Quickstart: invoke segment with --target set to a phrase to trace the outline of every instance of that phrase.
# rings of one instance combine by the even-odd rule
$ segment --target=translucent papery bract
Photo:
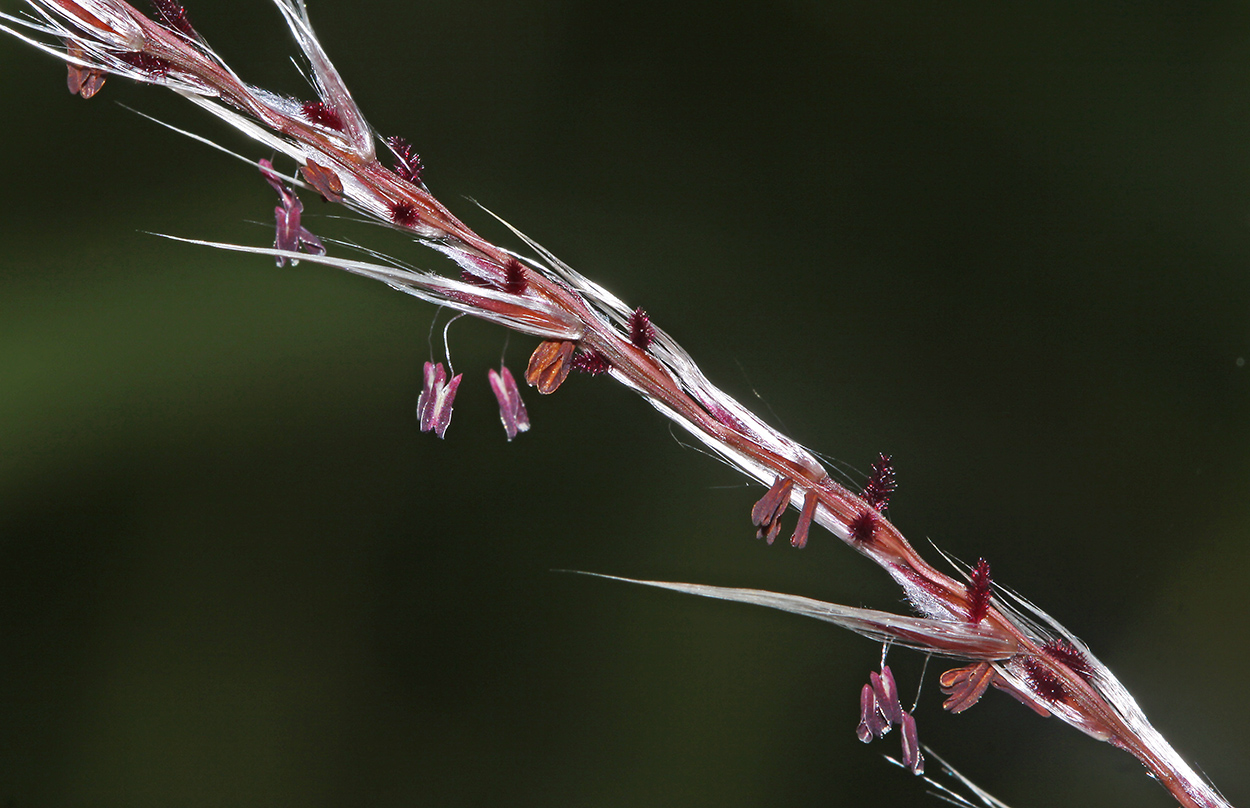
[[[192,239],[165,235],[172,240],[230,251],[272,256],[326,265],[351,273],[383,282],[395,289],[435,304],[448,307],[504,326],[514,330],[548,339],[577,340],[582,334],[580,325],[561,309],[541,299],[526,299],[523,306],[518,305],[517,296],[465,283],[432,273],[356,260],[324,255],[312,255],[268,248]],[[489,303],[506,304],[495,308],[489,307]]]
[[[895,644],[943,656],[965,659],[1003,660],[1013,656],[1019,650],[1013,638],[987,627],[899,615],[875,610],[839,605],[804,597],[761,590],[633,579],[615,576],[586,573],[599,577],[660,588],[710,598],[754,604],[810,617],[835,624],[877,641],[890,641]]]

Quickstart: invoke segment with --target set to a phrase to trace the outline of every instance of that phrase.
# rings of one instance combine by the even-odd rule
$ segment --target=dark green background
[[[59,64],[9,39],[0,43],[4,184],[0,230],[0,805],[728,806],[935,805],[920,783],[881,760],[898,742],[856,743],[858,690],[879,655],[872,643],[801,618],[550,572],[565,569],[775,589],[858,605],[904,608],[881,572],[822,532],[804,553],[754,542],[748,516],[759,489],[694,450],[647,406],[608,380],[576,377],[550,399],[527,395],[534,430],[507,445],[484,374],[503,352],[518,371],[534,342],[470,321],[451,329],[453,360],[466,377],[445,443],[417,432],[414,411],[433,309],[375,284],[307,264],[294,268],[159,240],[142,231],[266,244],[274,194],[254,171],[116,107],[118,101],[265,157],[177,98],[112,79],[90,103],[68,96]],[[891,514],[915,543],[992,561],[997,580],[1035,600],[1091,643],[1177,747],[1241,805],[1250,804],[1247,667],[1250,560],[1250,174],[1250,12],[1243,3],[828,3],[453,3],[311,0],[314,23],[375,127],[409,137],[426,158],[429,186],[486,236],[517,245],[466,197],[480,200],[632,304],[642,305],[699,359],[708,375],[799,440],[862,473],[880,450],[894,454],[900,483]],[[1011,806],[1167,806],[1171,802],[1130,757],[992,693],[969,714],[943,715],[932,668],[917,711],[922,739]],[[192,3],[189,16],[247,80],[303,96],[286,30],[267,2]],[[311,225],[437,267],[437,257],[378,229],[314,217]],[[893,656],[905,694],[917,687],[918,658]]]

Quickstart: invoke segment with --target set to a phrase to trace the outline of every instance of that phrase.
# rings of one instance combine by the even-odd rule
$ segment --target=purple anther
[[[314,255],[323,255],[326,251],[319,239],[301,224],[303,205],[293,191],[282,183],[269,160],[263,158],[259,163],[262,174],[266,180],[279,194],[281,203],[275,210],[276,230],[274,245],[275,249],[290,252],[303,252]],[[283,256],[276,256],[277,266],[284,266],[287,259]],[[293,265],[298,261],[292,260]]]
[[[857,729],[857,736],[861,742],[868,743],[874,738],[883,737],[891,728],[882,715],[873,688],[869,685],[865,684],[861,691],[861,721]]]
[[[443,438],[452,416],[453,401],[463,374],[458,374],[448,381],[446,371],[442,363],[435,363],[427,361],[424,365],[424,385],[418,401],[417,410],[421,432],[434,431],[439,438]]]
[[[910,712],[903,715],[901,736],[902,750],[902,763],[917,776],[924,773],[924,758],[919,745],[915,719]]]
[[[518,386],[513,376],[506,367],[502,366],[499,373],[492,369],[488,371],[489,382],[498,401],[501,418],[508,440],[512,440],[521,432],[529,431],[530,423],[526,409],[520,395]]]
[[[888,665],[883,665],[879,676],[876,672],[870,673],[870,680],[879,705],[885,717],[891,725],[902,724],[904,713],[899,700],[897,688],[892,672]]]

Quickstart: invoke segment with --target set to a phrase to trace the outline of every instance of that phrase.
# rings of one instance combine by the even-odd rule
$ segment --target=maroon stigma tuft
[[[637,348],[643,351],[647,351],[654,340],[655,335],[654,328],[647,313],[639,306],[629,317],[629,337],[632,344]]]
[[[879,460],[873,464],[871,474],[863,490],[861,496],[870,506],[883,513],[887,508],[889,497],[896,489],[895,473],[889,455],[879,454]]]
[[[199,40],[199,35],[190,24],[183,6],[171,0],[151,0],[151,4],[156,10],[157,14],[165,25],[192,39]]]
[[[1043,647],[1043,651],[1051,658],[1063,664],[1088,682],[1093,675],[1094,670],[1085,654],[1073,644],[1065,640],[1060,639],[1047,642]]]
[[[158,78],[166,76],[173,67],[172,63],[162,58],[140,51],[117,53],[116,58],[130,66],[146,74],[151,78]]]
[[[508,294],[517,295],[523,295],[528,287],[528,279],[526,270],[519,260],[511,257],[504,266],[504,272],[503,291]]]
[[[494,288],[492,283],[484,278],[467,269],[462,269],[461,274],[461,281],[467,284],[484,288]]]
[[[971,573],[969,582],[966,586],[968,605],[968,623],[977,624],[987,616],[992,596],[992,582],[989,563],[984,559],[979,559]]]
[[[574,356],[572,362],[574,370],[591,375],[600,375],[606,373],[612,368],[608,359],[596,351],[592,349],[578,353]]]
[[[851,521],[849,527],[851,539],[857,544],[868,544],[873,541],[877,527],[878,517],[872,510],[865,510]]]
[[[1067,698],[1067,692],[1059,678],[1037,657],[1026,657],[1023,662],[1027,679],[1034,693],[1049,702],[1065,702]]]
[[[338,111],[320,101],[312,101],[303,103],[301,110],[305,118],[312,123],[338,131],[343,131],[345,127],[343,120]]]
[[[412,145],[404,138],[396,136],[391,136],[384,141],[396,158],[396,164],[393,169],[394,173],[403,179],[416,184],[421,184],[424,166],[420,156],[413,149]]]
[[[392,222],[401,227],[412,228],[418,223],[419,219],[417,208],[411,203],[406,201],[390,202],[388,211]]]

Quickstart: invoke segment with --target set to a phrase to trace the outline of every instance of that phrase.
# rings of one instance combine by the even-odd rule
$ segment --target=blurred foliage
[[[534,430],[506,444],[485,376],[501,355],[518,370],[533,342],[461,320],[449,332],[454,364],[466,374],[446,443],[416,432],[419,366],[441,342],[433,309],[356,278],[163,242],[148,232],[266,243],[274,198],[259,174],[115,106],[117,101],[260,155],[176,98],[113,80],[90,103],[66,94],[61,66],[9,39],[0,43],[6,188],[0,210],[0,800],[5,805],[704,805],[934,805],[919,783],[879,759],[897,743],[856,744],[857,694],[879,649],[815,622],[551,572],[566,569],[778,589],[846,603],[902,608],[883,574],[826,536],[801,553],[753,542],[748,512],[758,494],[606,379],[574,378],[552,398],[527,397]],[[1239,805],[1250,801],[1245,609],[1250,549],[1250,11],[1241,3],[956,4],[786,2],[764,9],[706,2],[414,4],[320,0],[312,19],[375,127],[418,144],[431,188],[486,236],[512,242],[464,196],[480,200],[652,317],[690,349],[711,378],[860,480],[878,451],[893,453],[901,484],[892,515],[916,544],[992,560],[997,580],[1018,590],[1084,636],[1131,688],[1161,730]],[[943,716],[931,669],[918,708],[922,740],[1011,805],[1169,805],[1133,759],[994,695],[961,717]],[[278,16],[264,1],[191,4],[190,18],[249,82],[305,96]],[[437,257],[309,201],[312,227],[435,266]],[[916,686],[921,660],[895,655],[904,692]]]

